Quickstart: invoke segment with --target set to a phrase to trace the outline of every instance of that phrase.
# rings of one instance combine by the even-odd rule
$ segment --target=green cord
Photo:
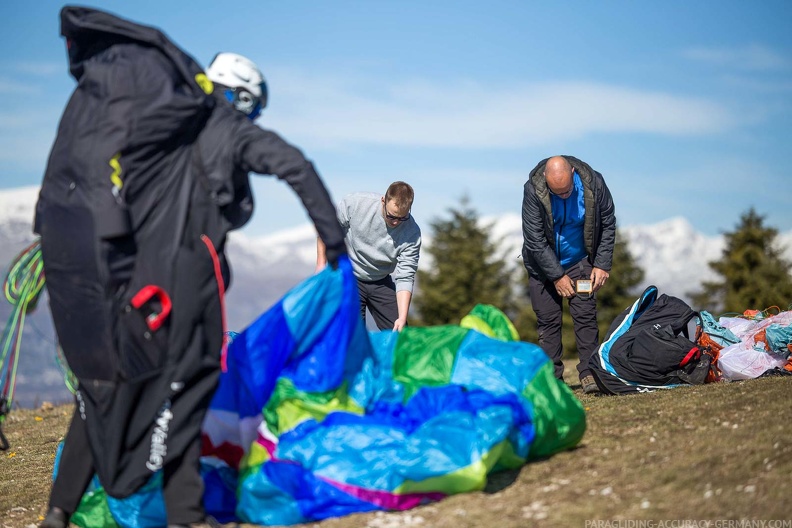
[[[10,268],[3,286],[5,297],[14,308],[3,334],[3,345],[0,357],[0,398],[4,399],[10,409],[15,389],[25,316],[34,309],[45,284],[45,280],[40,243],[38,239],[17,256]],[[63,372],[66,386],[73,394],[76,390],[77,380],[68,367],[59,345],[56,350],[56,361]],[[0,424],[4,418],[0,417]]]

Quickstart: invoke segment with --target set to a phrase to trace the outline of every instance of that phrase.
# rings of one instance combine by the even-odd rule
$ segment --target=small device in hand
[[[576,291],[578,294],[585,293],[589,293],[589,294],[593,293],[593,284],[591,280],[576,280]]]

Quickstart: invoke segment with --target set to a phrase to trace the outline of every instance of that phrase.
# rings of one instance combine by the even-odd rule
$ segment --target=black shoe
[[[44,520],[39,524],[39,528],[68,528],[68,517],[64,511],[56,507],[52,507],[48,511]]]

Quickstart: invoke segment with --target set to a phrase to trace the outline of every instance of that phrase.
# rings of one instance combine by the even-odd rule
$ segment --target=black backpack
[[[624,394],[676,387],[681,384],[699,384],[704,382],[709,368],[709,356],[703,355],[695,342],[695,326],[699,321],[699,314],[681,299],[663,294],[659,296],[656,286],[649,286],[632,306],[624,310],[611,324],[604,341],[592,356],[589,365],[600,388],[605,394]]]

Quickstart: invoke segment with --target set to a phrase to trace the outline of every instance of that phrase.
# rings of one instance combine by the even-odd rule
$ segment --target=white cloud
[[[46,163],[48,153],[51,147],[55,134],[59,117],[59,109],[52,107],[46,109],[36,110],[27,110],[20,112],[0,111],[0,162],[13,165],[18,169],[40,171]]]
[[[15,80],[11,80],[3,78],[0,78],[0,93],[7,94],[20,94],[27,93],[30,88],[28,84]]]
[[[736,88],[742,90],[748,90],[765,94],[770,96],[779,94],[786,97],[788,92],[792,92],[792,80],[765,79],[759,79],[754,76],[746,73],[742,75],[727,75],[723,76],[723,81]]]
[[[44,92],[43,88],[40,84],[45,80],[42,78],[57,75],[62,76],[69,71],[65,63],[45,62],[18,62],[11,65],[12,74],[6,69],[7,75],[0,78],[0,94],[39,94]],[[25,81],[31,76],[35,77],[34,82]]]
[[[14,69],[20,73],[31,74],[37,76],[43,76],[62,75],[68,72],[68,64],[64,56],[64,61],[54,62],[35,62],[31,61],[25,62],[18,62],[14,64]]]
[[[775,71],[788,69],[792,63],[787,57],[776,52],[767,47],[756,44],[735,48],[708,48],[702,47],[686,49],[682,55],[689,59],[740,70],[761,71]]]
[[[267,123],[285,134],[334,148],[345,145],[388,145],[461,148],[516,148],[542,145],[598,133],[648,133],[681,136],[720,133],[737,125],[737,113],[715,102],[704,99],[597,83],[571,82],[516,84],[505,86],[485,86],[470,82],[447,83],[409,82],[371,87],[370,82],[351,79],[325,78],[292,72],[278,72],[271,107],[267,109]],[[358,87],[367,84],[365,95]]]

